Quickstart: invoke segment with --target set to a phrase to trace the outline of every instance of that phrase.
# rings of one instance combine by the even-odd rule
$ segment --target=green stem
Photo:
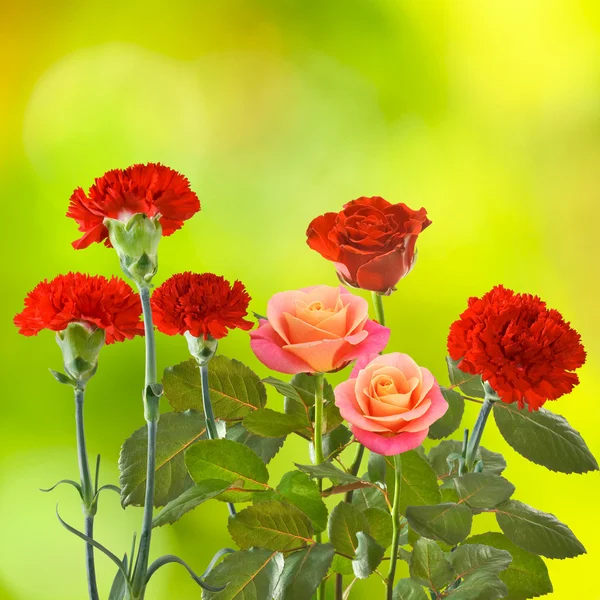
[[[383,295],[377,292],[372,292],[372,299],[374,307],[376,320],[380,325],[385,326],[385,317],[383,303]]]
[[[317,373],[315,376],[315,410],[314,439],[313,441],[315,461],[313,462],[317,465],[324,462],[322,443],[323,415],[324,373]],[[319,586],[317,593],[317,600],[325,600],[326,594],[326,585],[324,579]],[[323,534],[319,533],[314,536],[317,543],[321,543]],[[319,491],[322,491],[322,479],[318,480]]]
[[[349,473],[356,476],[358,474],[364,454],[365,448],[362,444],[358,443],[358,447],[352,464],[349,469]],[[336,573],[336,577],[335,600],[343,600],[343,575],[340,573]],[[349,490],[345,495],[344,501],[348,503],[352,503],[353,494],[353,490]]]
[[[400,522],[399,516],[400,502],[400,495],[402,472],[402,467],[400,455],[394,456],[395,470],[395,482],[392,515],[393,535],[392,539],[390,564],[387,587],[387,600],[392,600],[397,559],[398,549]]]
[[[201,383],[203,407],[204,411],[207,434],[210,440],[219,439],[215,418],[210,397],[210,394],[208,368],[208,361],[199,364]],[[229,512],[231,516],[235,516],[237,512],[233,503],[229,502],[228,505]]]
[[[149,287],[140,286],[140,291],[144,320],[146,352],[145,384],[143,397],[145,418],[147,422],[148,441],[147,454],[147,466],[143,521],[137,558],[134,571],[132,587],[132,595],[134,600],[143,598],[146,581],[151,541],[155,480],[157,426],[159,418],[159,406],[160,394],[156,394],[153,388],[157,383],[156,352]]]
[[[88,537],[93,538],[93,526],[95,511],[96,509],[94,499],[95,491],[92,482],[85,439],[84,418],[83,412],[85,391],[83,387],[76,387],[75,390],[77,450],[83,503],[83,510],[85,517],[85,532]],[[86,543],[86,569],[87,573],[88,589],[90,600],[98,600],[99,598],[96,578],[94,554],[94,550],[92,544]]]
[[[488,387],[486,383],[486,393],[484,401],[482,405],[471,435],[468,440],[465,456],[465,465],[467,471],[472,471],[477,460],[477,456],[483,432],[488,418],[495,401],[493,395],[488,392]]]

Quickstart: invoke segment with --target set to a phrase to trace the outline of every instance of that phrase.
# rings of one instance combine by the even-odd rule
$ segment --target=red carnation
[[[168,335],[184,334],[188,332],[195,338],[212,336],[215,340],[222,338],[227,334],[227,330],[237,328],[248,330],[252,328],[253,323],[244,319],[251,299],[241,281],[235,281],[232,286],[225,278],[209,273],[199,274],[185,272],[174,275],[164,282],[152,295],[152,306],[156,327],[162,332]]]
[[[106,331],[106,344],[133,338],[136,335],[143,335],[144,329],[140,317],[142,310],[139,296],[121,279],[113,277],[109,280],[102,276],[93,276],[77,273],[56,276],[52,281],[43,280],[26,297],[24,310],[13,318],[15,325],[20,328],[20,333],[27,336],[37,335],[41,330],[64,331],[71,322],[83,322]]]
[[[162,233],[167,236],[182,227],[184,222],[200,210],[200,203],[196,194],[191,190],[188,179],[174,170],[160,164],[149,163],[145,165],[137,164],[124,170],[118,169],[109,171],[96,179],[87,196],[82,188],[77,188],[72,194],[67,216],[75,220],[84,236],[72,243],[76,249],[86,248],[94,242],[104,242],[106,246],[111,247],[104,219],[108,218],[125,221],[135,214],[142,213],[151,218],[160,214],[159,221],[162,227]]]
[[[567,323],[558,311],[547,308],[545,303],[539,297],[528,294],[517,294],[501,286],[496,286],[481,298],[469,298],[468,308],[451,327],[448,339],[448,351],[453,360],[461,360],[458,366],[462,371],[473,374],[481,374],[505,403],[518,402],[520,409],[527,403],[530,411],[539,409],[547,400],[553,400],[572,390],[580,381],[574,371],[585,363],[586,355],[578,333]]]
[[[391,293],[399,281],[411,271],[415,258],[415,246],[419,234],[431,224],[424,208],[414,211],[402,203],[392,204],[380,197],[362,197],[345,205],[340,213],[327,213],[316,218],[310,224],[307,231],[307,242],[310,247],[320,253],[326,259],[334,262],[341,280],[351,286],[386,294]]]

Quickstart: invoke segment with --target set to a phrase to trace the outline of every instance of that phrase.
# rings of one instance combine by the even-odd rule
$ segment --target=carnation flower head
[[[183,226],[183,222],[200,210],[200,203],[196,194],[191,190],[188,179],[176,171],[158,163],[136,164],[125,169],[115,169],[107,172],[101,177],[96,179],[87,194],[80,186],[72,194],[67,215],[78,223],[79,229],[84,235],[72,244],[77,249],[83,249],[95,242],[104,242],[106,246],[111,247],[108,228],[105,223],[105,218],[118,220],[126,222],[133,214],[145,214],[148,218],[157,217],[162,228],[162,234],[168,236]]]
[[[530,411],[539,409],[547,400],[554,400],[571,391],[579,382],[578,376],[573,371],[585,364],[586,354],[579,335],[562,316],[558,311],[548,308],[539,297],[528,294],[518,294],[501,286],[497,286],[480,298],[469,298],[468,307],[451,326],[448,341],[448,350],[452,359],[461,361],[457,366],[464,372],[482,375],[504,403],[517,402],[522,409],[526,403]]]
[[[139,296],[121,279],[113,277],[109,280],[102,276],[70,272],[65,275],[60,275],[49,281],[45,280],[38,284],[26,297],[24,310],[15,316],[14,322],[24,336],[33,336],[45,329],[57,332],[65,330],[70,323],[84,323],[94,329],[99,328],[105,331],[107,344],[132,338],[136,335],[143,335],[144,331],[140,318],[142,310]]]
[[[254,323],[245,319],[249,303],[251,299],[242,283],[238,280],[231,284],[224,278],[210,273],[199,274],[188,272],[184,272],[172,276],[153,292],[151,300],[155,324],[158,330],[168,335],[184,334],[189,331],[190,336],[219,339],[225,337],[230,329],[238,328],[249,331]]]

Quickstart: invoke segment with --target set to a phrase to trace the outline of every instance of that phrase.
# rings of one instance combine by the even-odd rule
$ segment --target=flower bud
[[[105,223],[108,229],[110,241],[119,255],[121,266],[126,275],[139,284],[147,285],[156,273],[158,266],[157,250],[162,233],[162,228],[159,220],[160,214],[151,218],[143,213],[136,213],[126,222],[116,219],[106,218]]]
[[[85,384],[96,372],[99,353],[105,342],[105,330],[93,327],[83,322],[72,322],[63,330],[56,333],[56,340],[62,351],[65,371],[72,378],[79,383]]]
[[[218,344],[218,340],[209,335],[205,337],[206,336],[195,337],[188,331],[184,333],[187,340],[190,353],[197,361],[200,365],[207,364],[209,360],[213,357],[216,352]]]

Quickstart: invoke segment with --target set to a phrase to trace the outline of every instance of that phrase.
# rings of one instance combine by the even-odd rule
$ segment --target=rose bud
[[[340,213],[327,213],[316,218],[310,224],[307,231],[307,242],[309,246],[334,263],[341,281],[350,286],[388,295],[394,290],[397,283],[411,271],[415,260],[415,246],[419,234],[431,224],[424,208],[414,211],[402,203],[392,204],[380,197],[362,197],[346,204]]]
[[[340,369],[360,357],[381,351],[387,343],[390,335],[389,329],[368,318],[368,304],[366,300],[350,293],[342,287],[317,286],[294,291],[277,293],[268,302],[267,319],[260,319],[258,329],[250,332],[252,349],[260,361],[273,370],[289,374],[330,372]]]
[[[363,368],[355,367],[351,378],[335,387],[335,402],[342,416],[351,426],[353,434],[360,443],[377,454],[388,456],[396,455],[416,448],[424,441],[431,425],[446,413],[448,406],[433,375],[425,368],[418,366],[410,356],[397,352],[376,357]]]

